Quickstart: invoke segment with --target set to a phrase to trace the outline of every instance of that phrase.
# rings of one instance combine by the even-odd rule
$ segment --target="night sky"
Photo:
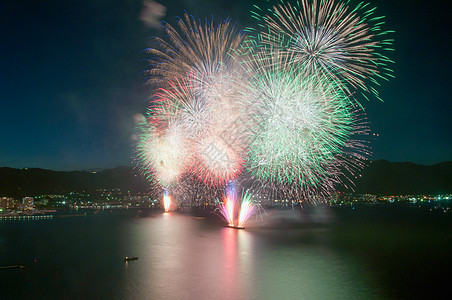
[[[38,1],[2,0],[0,23],[1,36],[0,49],[1,61],[0,166],[15,167],[37,167],[58,170],[108,168],[131,164],[133,154],[134,114],[145,113],[148,101],[147,89],[144,85],[147,55],[142,50],[152,45],[152,37],[161,34],[159,30],[148,25],[139,18],[144,6],[142,0],[46,0]],[[407,161],[428,165],[452,160],[452,132],[449,89],[451,85],[450,14],[447,1],[437,0],[426,1],[410,0],[372,0],[372,4],[378,7],[378,14],[386,16],[386,28],[395,30],[395,51],[392,57],[397,63],[393,66],[396,78],[382,84],[380,90],[384,103],[375,99],[365,104],[372,130],[380,136],[372,141],[373,153],[372,159],[386,159],[390,161]],[[217,20],[229,17],[237,21],[242,29],[253,22],[248,13],[253,4],[263,1],[213,0],[160,0],[166,8],[166,15],[160,20],[175,24],[177,16],[182,16],[185,10],[197,18],[213,18]]]

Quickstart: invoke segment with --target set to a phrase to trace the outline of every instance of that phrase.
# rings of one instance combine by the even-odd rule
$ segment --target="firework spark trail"
[[[191,150],[194,154],[194,162],[190,167],[190,172],[212,185],[224,184],[242,172],[244,151],[246,146],[243,142],[244,124],[241,120],[241,109],[237,106],[239,96],[237,90],[239,85],[235,83],[235,77],[224,74],[227,72],[220,72],[214,79],[206,78],[201,81],[195,75],[189,74],[184,78],[169,80],[169,89],[161,89],[157,95],[153,111],[151,121],[159,127],[163,127],[175,119],[181,126],[186,137],[193,146]]]
[[[165,212],[169,212],[170,207],[172,203],[172,201],[171,196],[170,196],[168,191],[166,190],[164,191],[163,200],[163,204],[164,210]]]
[[[164,127],[175,120],[180,124],[188,138],[193,141],[197,140],[211,128],[211,124],[210,120],[211,112],[210,104],[206,101],[207,99],[195,94],[192,88],[191,76],[178,78],[176,77],[168,81],[169,88],[165,89],[161,88],[155,97],[153,109],[149,111],[149,120],[158,126]]]
[[[163,187],[167,187],[178,180],[182,175],[190,161],[191,153],[187,143],[186,137],[180,127],[177,123],[170,123],[168,128],[162,131],[152,126],[146,126],[139,138],[140,139],[137,151],[142,163],[142,167],[148,175],[153,174],[157,180]]]
[[[313,195],[330,193],[336,185],[342,182],[345,170],[353,170],[359,163],[355,162],[356,158],[343,155],[349,150],[351,142],[364,157],[365,150],[360,148],[362,144],[352,142],[357,130],[355,114],[347,103],[347,98],[335,84],[324,77],[314,76],[304,70],[300,70],[290,63],[290,57],[277,50],[270,51],[259,50],[253,55],[254,59],[245,63],[254,74],[247,89],[243,93],[243,101],[248,102],[253,109],[249,111],[250,128],[252,129],[247,166],[253,175],[274,186],[278,183],[300,193],[306,197],[313,199]]]
[[[384,25],[384,17],[376,16],[375,9],[362,2],[352,8],[350,0],[302,0],[293,5],[282,2],[265,12],[255,5],[256,11],[251,14],[260,22],[259,27],[264,28],[259,34],[262,42],[279,48],[290,55],[294,54],[293,61],[296,65],[308,71],[312,74],[326,76],[337,82],[346,91],[353,93],[353,89],[358,89],[366,93],[371,92],[379,99],[378,92],[374,87],[379,85],[378,80],[394,76],[388,66],[393,62],[384,53],[391,50],[393,40],[388,37],[393,31],[384,31],[380,28]],[[249,30],[255,32],[254,28]]]
[[[257,209],[257,205],[252,201],[251,194],[250,194],[246,192],[242,193],[240,209],[239,213],[237,226],[240,227],[244,227],[245,224],[248,219],[256,213]]]
[[[352,179],[362,168],[370,152],[365,139],[369,129],[353,96],[357,91],[367,98],[366,93],[379,94],[375,88],[379,80],[393,76],[388,66],[391,62],[384,54],[392,45],[392,40],[386,38],[390,32],[380,30],[384,23],[381,17],[374,17],[375,10],[362,3],[352,7],[349,0],[302,0],[295,5],[282,3],[265,12],[256,7],[261,12],[253,13],[265,30],[248,39],[227,20],[215,26],[213,22],[199,23],[187,14],[175,26],[163,25],[168,41],[157,38],[158,48],[147,50],[154,56],[150,61],[149,82],[156,89],[142,133],[139,137],[138,156],[145,174],[149,177],[153,176],[165,188],[171,186],[173,190],[193,189],[191,182],[215,191],[229,181],[248,174],[255,180],[254,187],[266,193],[308,199],[323,199],[339,185],[352,185]],[[230,195],[222,205],[225,219],[234,223],[243,217],[230,212],[239,210],[237,196]],[[241,203],[245,219],[247,208],[253,209],[245,199]]]
[[[218,209],[228,224],[229,227],[239,228],[243,228],[247,220],[251,217],[258,212],[259,204],[252,200],[252,194],[247,191],[243,191],[240,195],[236,187],[236,182],[229,182],[226,188],[223,202],[218,205]]]
[[[199,138],[196,144],[196,152],[199,163],[194,171],[202,179],[212,185],[223,185],[228,181],[235,178],[242,173],[244,160],[243,159],[246,145],[243,142],[242,133],[245,132],[243,126],[241,110],[238,104],[237,98],[239,97],[237,80],[242,76],[234,69],[231,70],[236,73],[232,76],[229,70],[222,71],[213,78],[208,78],[208,82],[204,84],[200,90],[203,92],[203,96],[209,104],[211,109],[210,120],[211,128],[203,136]]]
[[[185,135],[192,145],[190,149],[194,154],[194,159],[186,171],[196,175],[207,183],[213,186],[222,185],[239,175],[243,170],[245,145],[241,141],[240,133],[245,131],[241,128],[240,115],[241,110],[236,106],[237,90],[241,87],[237,82],[243,81],[243,75],[242,67],[234,55],[234,50],[244,39],[243,34],[237,32],[228,20],[215,27],[213,22],[200,25],[186,13],[185,20],[180,20],[178,24],[178,30],[169,25],[164,26],[165,30],[169,37],[169,42],[158,39],[162,50],[154,49],[148,50],[157,56],[151,62],[151,83],[159,82],[160,88],[156,95],[155,104],[149,115],[150,121],[163,127],[172,120],[176,119],[182,126]]]
[[[232,226],[231,227],[235,226],[235,221],[234,223],[235,215],[235,209],[236,205],[237,197],[236,193],[231,193],[227,191],[226,195],[224,198],[223,203],[220,203],[219,208],[221,213],[228,224],[228,226]]]
[[[219,67],[236,63],[230,51],[237,48],[245,40],[245,35],[237,31],[234,25],[228,20],[224,21],[215,27],[213,22],[207,22],[203,25],[198,23],[186,13],[183,19],[179,20],[177,29],[166,23],[163,27],[170,41],[166,41],[160,38],[155,38],[159,48],[154,48],[148,49],[148,52],[155,56],[150,61],[151,68],[148,72],[150,82],[160,86],[165,85],[167,80],[175,77],[185,77],[187,73],[202,74],[209,77],[215,74]]]

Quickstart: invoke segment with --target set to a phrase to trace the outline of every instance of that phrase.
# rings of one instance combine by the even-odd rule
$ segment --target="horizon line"
[[[5,168],[20,170],[34,169],[38,169],[59,172],[94,172],[117,169],[122,167],[133,168],[137,167],[130,164],[128,165],[119,165],[112,167],[104,167],[106,168],[98,167],[92,167],[81,169],[58,169],[39,167],[17,167],[1,166],[0,169]],[[370,160],[370,159],[366,162],[385,161],[391,163],[407,163],[426,167],[430,166],[434,166],[440,164],[452,162],[452,160],[448,160],[430,164],[425,164],[417,163],[410,161],[391,161],[387,159],[380,159]]]

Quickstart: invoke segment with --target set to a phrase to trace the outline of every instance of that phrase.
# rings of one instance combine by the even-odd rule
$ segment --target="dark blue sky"
[[[2,105],[0,111],[0,166],[19,167],[37,167],[61,170],[104,168],[130,164],[133,154],[134,114],[146,112],[147,100],[143,72],[146,68],[144,49],[151,45],[151,36],[160,34],[158,30],[147,28],[139,18],[143,5],[141,0],[89,0],[41,1],[5,0],[2,5],[0,20],[1,89]],[[449,12],[446,1],[372,0],[379,13],[386,16],[386,28],[396,30],[394,59],[396,79],[383,84],[380,90],[384,103],[374,99],[365,104],[372,130],[381,136],[372,142],[374,155],[371,159],[386,159],[392,161],[410,161],[421,164],[432,164],[452,159],[452,154],[449,89],[451,64]],[[172,23],[187,10],[197,18],[214,17],[218,19],[229,17],[236,20],[243,28],[251,22],[248,12],[251,8],[252,1],[224,0],[188,0],[162,1],[167,8],[167,15],[162,20]]]

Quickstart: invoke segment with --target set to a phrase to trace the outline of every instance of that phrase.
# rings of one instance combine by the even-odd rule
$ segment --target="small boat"
[[[138,257],[137,256],[133,256],[131,257],[126,257],[125,256],[124,261],[128,262],[126,261],[138,260]]]
[[[17,269],[22,269],[22,270],[26,269],[26,266],[20,265],[13,265],[11,266],[6,266],[0,267],[0,270]]]

